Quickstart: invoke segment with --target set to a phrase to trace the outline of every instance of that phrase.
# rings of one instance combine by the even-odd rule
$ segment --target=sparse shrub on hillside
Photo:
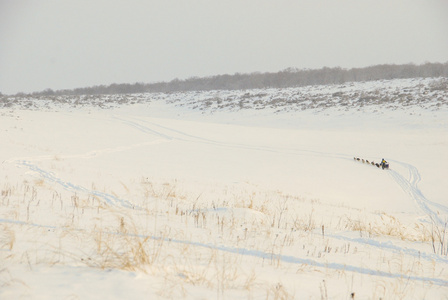
[[[47,89],[41,92],[35,92],[31,94],[33,97],[60,95],[80,95],[121,94],[154,93],[162,92],[163,93],[186,91],[234,90],[239,90],[269,88],[282,88],[297,87],[315,85],[325,85],[342,84],[348,82],[355,82],[379,80],[385,80],[409,78],[448,77],[448,63],[428,63],[420,65],[409,64],[401,65],[379,65],[362,68],[343,69],[339,67],[331,68],[325,67],[321,69],[305,70],[290,68],[274,73],[264,73],[256,72],[248,74],[219,75],[201,78],[197,77],[193,77],[183,80],[175,79],[169,82],[122,84],[118,84],[114,83],[107,86],[103,85],[81,88],[54,91],[51,89]]]
[[[433,82],[429,87],[431,91],[448,91],[448,79],[443,79],[445,80],[441,80]]]
[[[438,110],[448,105],[448,79],[423,79],[416,81],[405,81],[402,88],[397,88],[394,81],[386,81],[378,82],[382,88],[376,86],[372,89],[368,84],[363,83],[347,87],[348,85],[303,87],[280,89],[269,89],[245,91],[214,91],[141,94],[89,95],[57,95],[47,96],[39,95],[5,96],[0,99],[0,108],[49,109],[55,105],[73,108],[84,107],[98,107],[104,109],[109,109],[121,105],[130,105],[138,103],[148,103],[152,101],[161,101],[171,105],[180,106],[195,110],[212,113],[224,110],[238,111],[251,109],[255,110],[272,109],[278,113],[300,111],[311,109],[320,112],[331,108],[335,108],[344,111],[355,109],[359,111],[367,110],[376,105],[384,105],[388,108],[396,109],[417,106],[426,109]],[[434,102],[438,102],[432,105],[426,105]]]

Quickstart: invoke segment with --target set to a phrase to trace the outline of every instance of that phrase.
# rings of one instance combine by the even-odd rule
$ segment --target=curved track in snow
[[[406,193],[414,200],[417,205],[425,214],[429,216],[431,220],[440,225],[443,225],[447,222],[442,219],[440,215],[437,211],[432,209],[431,207],[435,207],[439,211],[446,213],[448,213],[448,207],[428,200],[423,194],[419,188],[418,184],[421,180],[420,174],[417,168],[410,164],[393,160],[390,160],[397,164],[408,169],[409,173],[409,180],[396,171],[392,169],[388,171],[388,172],[396,182],[403,190]]]
[[[285,154],[296,154],[301,155],[326,157],[340,159],[352,159],[352,155],[299,149],[291,149],[261,146],[256,146],[234,143],[222,142],[194,135],[149,121],[134,117],[114,116],[113,118],[142,132],[161,137],[167,140],[176,140],[188,142],[196,142],[223,147],[254,150],[271,152]],[[448,214],[448,207],[428,200],[419,189],[418,184],[421,180],[420,174],[417,168],[410,164],[398,161],[392,160],[391,161],[405,168],[409,171],[409,179],[406,179],[403,175],[392,169],[387,172],[403,190],[414,201],[424,214],[428,216],[431,220],[439,225],[443,225],[447,222],[443,220],[438,212],[442,212]]]
[[[114,116],[113,118],[142,132],[159,137],[155,141],[109,149],[97,150],[83,154],[62,156],[65,158],[90,158],[107,153],[125,151],[138,146],[173,141],[173,140],[202,143],[223,147],[272,152],[282,154],[308,155],[338,159],[352,160],[352,156],[344,154],[297,149],[293,149],[223,142],[193,135],[177,129],[168,127],[146,120],[121,116]],[[436,285],[443,286],[448,285],[448,281],[437,277],[409,276],[405,274],[387,272],[370,268],[357,266],[353,264],[344,264],[333,262],[323,262],[303,257],[283,255],[247,248],[242,248],[223,245],[219,246],[207,243],[202,243],[161,237],[140,235],[142,237],[169,242],[213,249],[220,251],[265,259],[277,259],[286,263],[295,264],[304,264],[318,267],[371,275],[386,278],[406,278],[414,281],[431,282]],[[448,214],[448,207],[430,201],[426,198],[418,187],[421,177],[417,168],[409,164],[391,160],[409,171],[409,179],[392,169],[387,172],[401,188],[413,199],[420,209],[434,221],[441,225],[445,223],[435,209]],[[58,184],[67,190],[91,194],[103,199],[107,204],[133,209],[138,208],[128,201],[106,193],[87,189],[58,177],[53,173],[40,168],[34,161],[52,159],[49,155],[26,159],[12,159],[7,162],[23,166],[34,172],[49,181]],[[384,243],[369,239],[357,239],[334,235],[328,237],[372,246],[382,250],[390,251],[437,262],[446,264],[447,260],[436,255],[422,253],[416,250],[399,247],[390,242]],[[0,223],[11,223],[22,225],[54,228],[54,226],[48,226],[5,219],[0,219]],[[111,232],[107,234],[118,234]]]
[[[324,152],[308,150],[283,148],[242,144],[229,142],[224,142],[198,136],[173,128],[161,125],[153,121],[146,120],[136,117],[119,115],[112,115],[112,119],[118,121],[139,131],[158,137],[156,140],[137,144],[108,149],[95,150],[87,153],[75,155],[63,155],[62,158],[91,158],[106,153],[125,151],[139,146],[169,142],[174,140],[207,144],[222,147],[262,151],[285,154],[291,154],[326,157],[338,159],[351,160],[352,156],[347,154]],[[405,178],[402,174],[392,169],[387,172],[394,180],[414,201],[421,211],[437,224],[442,225],[446,222],[442,218],[438,212],[442,212],[448,215],[448,207],[428,200],[419,189],[418,184],[422,179],[417,168],[410,164],[393,160],[389,160],[403,167],[409,171],[409,179]],[[130,202],[102,192],[92,191],[78,185],[65,181],[54,174],[46,171],[40,168],[31,161],[36,161],[52,159],[52,156],[31,157],[11,160],[6,161],[11,163],[14,162],[27,168],[39,174],[48,180],[59,184],[67,190],[89,193],[104,199],[109,204],[130,208],[136,208]]]
[[[28,168],[31,171],[37,174],[50,182],[58,184],[68,191],[86,193],[100,198],[110,205],[119,205],[126,208],[135,209],[141,209],[127,200],[119,198],[111,194],[95,190],[91,190],[71,182],[65,180],[59,177],[55,173],[43,169],[36,164],[36,162],[55,159],[53,155],[45,155],[43,156],[27,157],[13,158],[3,161],[3,163],[11,163]],[[106,154],[125,151],[142,146],[152,145],[162,143],[167,141],[167,139],[157,139],[152,141],[142,143],[119,147],[93,150],[86,153],[78,154],[59,155],[58,157],[62,159],[71,159],[75,158],[82,159],[87,159],[92,158]]]

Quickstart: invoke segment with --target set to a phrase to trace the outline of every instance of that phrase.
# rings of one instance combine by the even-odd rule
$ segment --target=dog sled
[[[382,163],[376,163],[373,161],[371,161],[364,159],[356,157],[354,157],[354,160],[357,161],[368,164],[369,165],[375,166],[384,170],[390,169],[389,168],[389,163],[383,158],[381,162]]]

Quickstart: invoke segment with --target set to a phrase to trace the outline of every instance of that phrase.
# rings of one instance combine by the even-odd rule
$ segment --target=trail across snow
[[[447,220],[442,218],[439,212],[446,214],[448,214],[448,207],[434,202],[430,201],[426,198],[418,187],[418,183],[422,180],[421,179],[418,169],[414,166],[410,164],[393,160],[389,160],[404,167],[409,171],[409,179],[407,179],[396,171],[392,169],[388,171],[391,176],[396,182],[409,196],[418,206],[431,220],[440,225],[443,225],[447,223]],[[431,206],[436,208],[437,210],[431,208]]]
[[[0,284],[7,282],[0,295],[22,296],[21,288],[13,284],[22,280],[32,295],[45,279],[34,265],[60,265],[69,278],[93,278],[93,273],[114,281],[105,270],[118,266],[107,264],[125,256],[124,273],[147,279],[151,288],[159,281],[161,285],[145,294],[159,298],[163,291],[179,289],[179,294],[168,294],[173,298],[195,298],[199,295],[209,298],[269,298],[285,289],[294,297],[317,298],[328,292],[328,298],[347,299],[353,291],[360,298],[426,297],[446,295],[448,284],[448,261],[444,247],[445,240],[431,240],[431,228],[443,232],[448,218],[448,203],[443,201],[444,186],[431,190],[446,173],[432,174],[432,168],[445,173],[443,153],[447,153],[444,111],[429,111],[437,105],[429,100],[426,106],[414,106],[388,112],[378,101],[370,103],[367,111],[353,99],[353,107],[320,108],[315,110],[271,107],[254,109],[264,103],[252,102],[254,107],[223,109],[226,99],[213,103],[210,111],[189,92],[184,103],[181,94],[160,96],[142,95],[138,105],[104,110],[85,107],[83,111],[12,111],[2,116],[0,130],[1,177],[0,218],[0,258],[5,261],[11,280],[0,269]],[[352,161],[354,157],[383,158],[390,162],[391,170],[383,170]],[[135,253],[145,253],[150,263],[141,262],[134,267]],[[88,266],[82,274],[72,274],[74,266]],[[261,100],[271,103],[269,91]],[[81,199],[76,204],[69,196],[74,194]],[[437,155],[431,162],[426,150]],[[140,284],[132,277],[127,286]],[[266,294],[253,294],[265,286]],[[200,95],[205,102],[213,93]],[[347,86],[347,97],[356,91]],[[441,168],[434,168],[433,161],[441,162]],[[329,91],[336,93],[340,87],[330,87]],[[431,126],[423,122],[425,118],[432,121]],[[25,272],[19,265],[30,265]]]
[[[316,151],[293,148],[289,149],[274,147],[256,146],[243,144],[220,142],[219,141],[190,134],[183,131],[158,124],[153,121],[149,121],[138,118],[128,118],[115,116],[113,117],[143,132],[165,138],[167,140],[176,140],[209,144],[220,147],[224,147],[242,149],[247,149],[255,151],[264,151],[277,153],[279,155],[286,154],[290,154],[307,157],[308,156],[322,157],[336,159],[341,159],[348,162],[354,156],[350,153],[337,153]],[[398,161],[394,159],[388,158],[388,160],[407,169],[409,173],[409,179],[407,179],[397,171],[392,168],[386,171],[403,190],[412,199],[425,215],[435,222],[440,225],[444,225],[447,220],[443,220],[438,211],[448,214],[448,207],[428,200],[419,189],[418,184],[421,180],[419,172],[417,168],[411,164]]]
[[[111,119],[149,135],[156,137],[156,139],[140,143],[112,148],[92,150],[87,153],[81,154],[58,154],[59,159],[89,159],[111,153],[125,152],[135,148],[160,144],[176,140],[182,142],[190,142],[211,145],[217,147],[237,149],[241,149],[274,153],[278,155],[292,155],[301,157],[305,160],[307,156],[327,158],[346,161],[348,163],[353,157],[352,153],[339,153],[318,151],[296,148],[287,148],[271,146],[264,146],[230,142],[225,142],[196,135],[177,128],[169,127],[165,125],[158,124],[156,120],[148,120],[141,117],[137,117],[128,115],[116,115],[111,115]],[[425,215],[438,224],[443,225],[446,221],[439,213],[448,214],[448,207],[428,200],[423,194],[418,185],[421,179],[418,169],[414,166],[394,159],[388,158],[388,160],[405,168],[409,173],[409,179],[392,168],[386,171],[400,187],[421,210]],[[13,163],[27,167],[31,171],[35,172],[43,178],[60,185],[65,189],[71,191],[76,191],[94,195],[103,199],[109,204],[118,205],[129,208],[136,208],[133,204],[127,200],[121,199],[106,193],[88,189],[74,183],[66,181],[59,177],[53,172],[45,170],[38,166],[38,162],[53,159],[53,155],[44,156],[13,158],[7,160],[2,163]]]
[[[348,154],[316,151],[293,148],[283,148],[271,146],[263,146],[251,145],[240,143],[224,142],[192,134],[182,130],[158,124],[156,120],[146,120],[140,117],[134,117],[127,115],[113,115],[112,119],[122,123],[144,133],[157,137],[155,140],[133,145],[124,145],[120,147],[108,149],[93,150],[85,154],[60,155],[60,159],[70,158],[87,159],[110,153],[119,152],[123,152],[135,148],[145,146],[155,145],[175,140],[183,142],[190,142],[211,145],[217,147],[240,149],[255,151],[270,152],[279,155],[283,155],[288,154],[306,158],[308,156],[327,158],[338,160],[342,160],[348,163],[352,160],[352,155]],[[405,168],[409,173],[409,179],[407,179],[397,171],[393,169],[383,171],[388,173],[393,179],[416,204],[425,215],[442,226],[444,222],[437,211],[431,208],[431,206],[445,213],[448,213],[448,207],[430,201],[426,198],[418,187],[421,178],[417,168],[408,163],[401,162],[393,159],[388,160]],[[51,155],[42,157],[28,158],[28,160],[8,160],[7,162],[14,162],[19,165],[23,165],[43,178],[60,185],[65,189],[71,191],[75,191],[93,195],[104,199],[108,204],[120,206],[133,209],[138,208],[130,202],[107,193],[91,190],[57,177],[54,173],[44,170],[31,161],[39,161],[52,159]],[[378,242],[373,239],[355,239],[336,235],[332,235],[333,238],[348,240],[354,242],[368,244],[386,250],[391,250],[404,252],[415,257],[422,256],[422,252],[403,249],[392,244],[391,242],[385,243]],[[439,260],[436,256],[426,255],[430,259],[434,259]]]

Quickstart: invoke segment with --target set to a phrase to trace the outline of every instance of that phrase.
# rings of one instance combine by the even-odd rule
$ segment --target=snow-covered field
[[[239,91],[219,91],[106,96],[4,97],[0,102],[0,299],[297,299],[448,299],[448,79],[439,78],[382,81],[329,86]],[[357,161],[353,157],[379,162],[383,157],[390,162],[391,170],[385,170]]]

